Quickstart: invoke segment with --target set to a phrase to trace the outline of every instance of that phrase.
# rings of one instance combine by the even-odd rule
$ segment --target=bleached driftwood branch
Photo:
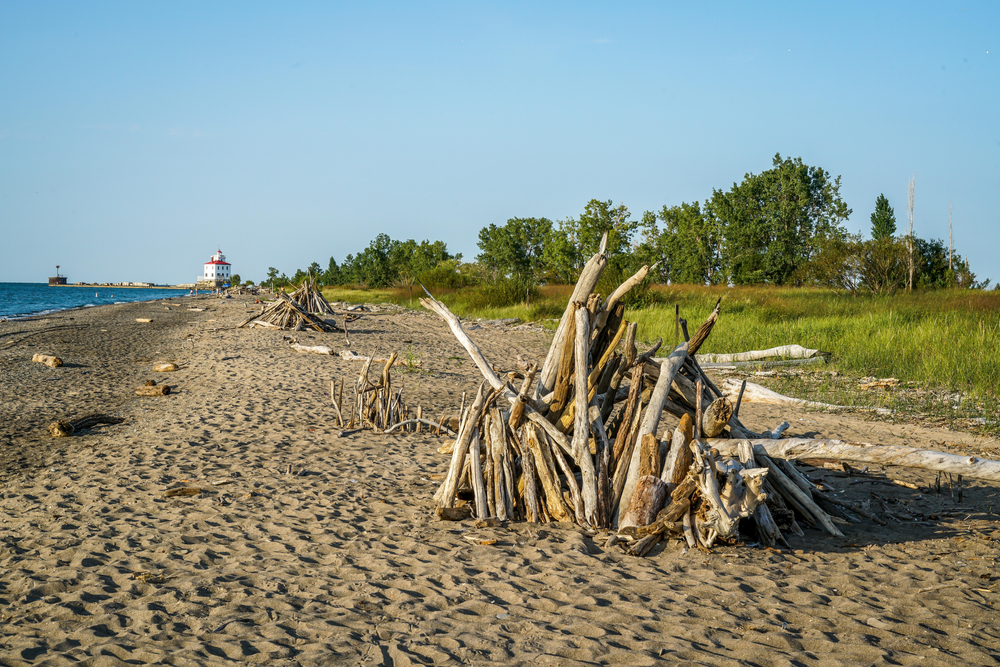
[[[809,439],[789,438],[781,440],[748,440],[754,447],[755,453],[763,453],[770,457],[788,459],[820,458],[852,461],[873,464],[915,468],[961,475],[971,478],[1000,483],[1000,462],[967,455],[959,455],[902,446],[881,445],[863,442],[854,442],[830,439]],[[725,456],[734,456],[740,440],[722,439],[709,439],[704,441]]]
[[[784,404],[823,409],[855,409],[875,412],[879,414],[890,414],[893,412],[886,408],[859,406],[842,406],[790,397],[780,394],[755,383],[747,382],[744,390],[743,401],[772,404]],[[730,378],[723,383],[723,388],[726,394],[731,396],[741,391],[742,381]]]
[[[772,358],[795,359],[806,359],[829,354],[815,349],[808,349],[796,344],[791,344],[772,348],[765,350],[751,351],[728,354],[701,354],[696,356],[699,363],[724,363],[758,361]]]

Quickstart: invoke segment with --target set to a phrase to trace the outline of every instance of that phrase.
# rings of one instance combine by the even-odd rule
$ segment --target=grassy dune
[[[795,395],[841,404],[886,406],[935,420],[982,419],[995,431],[1000,409],[1000,293],[959,290],[940,290],[888,296],[849,296],[813,289],[738,287],[655,286],[648,291],[642,306],[629,308],[626,317],[639,323],[640,340],[663,338],[665,348],[675,343],[674,305],[678,305],[692,332],[722,298],[722,316],[701,352],[736,352],[794,343],[832,353],[831,364],[802,372],[784,371],[767,380],[770,387]],[[530,306],[483,307],[475,289],[434,293],[460,316],[490,319],[515,317],[554,325],[551,319],[560,317],[572,289],[568,286],[544,286]],[[373,290],[328,289],[323,292],[329,300],[357,302],[390,302],[409,306],[409,292],[397,289]],[[856,391],[857,377],[898,378],[902,389],[896,392],[864,393]],[[414,290],[413,307],[418,308],[418,288]]]

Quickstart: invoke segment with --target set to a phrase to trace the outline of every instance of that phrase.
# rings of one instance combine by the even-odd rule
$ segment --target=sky
[[[979,279],[1000,280],[1000,3],[996,2],[514,2],[0,2],[0,282],[44,282],[58,264],[72,282],[151,281],[162,285],[193,282],[212,253],[221,248],[242,279],[263,280],[269,266],[285,273],[360,252],[382,231],[395,239],[444,240],[450,251],[474,260],[479,229],[517,217],[577,217],[591,198],[625,204],[636,219],[645,212],[706,198],[770,167],[776,152],[841,177],[841,196],[853,212],[844,226],[867,235],[877,196],[884,192],[905,232],[908,182],[914,177],[914,234],[947,242],[950,205],[956,252],[968,258]]]

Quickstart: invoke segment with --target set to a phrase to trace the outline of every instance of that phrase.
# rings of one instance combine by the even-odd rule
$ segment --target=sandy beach
[[[244,664],[295,665],[649,665],[653,664],[762,665],[997,664],[1000,646],[997,624],[1000,489],[967,479],[960,491],[924,492],[936,479],[931,472],[870,469],[877,477],[853,477],[803,465],[804,472],[888,520],[886,526],[868,522],[841,526],[845,539],[806,528],[804,537],[788,536],[792,549],[772,550],[746,544],[691,552],[678,540],[663,541],[645,558],[633,558],[574,525],[513,523],[487,528],[436,519],[432,497],[449,462],[437,449],[446,439],[429,433],[378,434],[366,430],[341,438],[329,397],[330,379],[356,377],[360,364],[337,357],[296,353],[282,336],[294,336],[302,344],[347,348],[343,334],[233,328],[249,312],[242,299],[188,298],[96,307],[0,325],[0,665]],[[393,375],[411,406],[422,405],[426,416],[457,415],[461,391],[474,392],[482,378],[444,323],[430,313],[385,308],[348,325],[354,352],[411,355],[421,371]],[[925,448],[1000,459],[997,441],[969,434],[853,415],[745,404],[742,421],[763,430],[788,419],[787,436],[828,437]],[[544,356],[550,335],[536,328],[470,325],[466,329],[490,361],[503,370]],[[48,436],[48,423],[103,412],[125,420],[63,439]],[[133,391],[150,378],[173,388],[169,396],[138,399]],[[62,357],[60,369],[30,362],[34,352]],[[199,488],[197,497],[166,497],[167,489]],[[153,364],[171,361],[181,370],[154,374]],[[660,429],[676,423],[666,414]]]

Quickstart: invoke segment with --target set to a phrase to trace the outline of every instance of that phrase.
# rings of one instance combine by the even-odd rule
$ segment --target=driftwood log
[[[63,363],[62,359],[55,356],[35,353],[32,358],[32,362],[36,362],[41,363],[51,368],[61,367]]]
[[[147,386],[143,386],[136,388],[135,392],[136,396],[147,397],[164,396],[170,394],[170,387],[164,383],[159,385]]]
[[[755,383],[747,382],[743,383],[731,378],[723,382],[723,387],[730,395],[742,390],[744,400],[748,402],[755,402],[771,404],[781,404],[798,405],[809,408],[842,410],[847,409],[854,409],[875,412],[879,414],[891,414],[892,411],[886,408],[858,406],[858,407],[841,406],[785,396]]]
[[[118,424],[123,422],[123,419],[103,414],[92,414],[72,420],[62,420],[50,423],[48,427],[50,434],[54,437],[64,437],[71,436],[83,430],[99,424]]]
[[[769,359],[808,359],[825,356],[829,356],[829,353],[814,349],[808,349],[796,344],[791,344],[763,350],[728,354],[707,354],[697,355],[699,363],[708,363],[721,364],[728,363],[761,361]]]
[[[811,439],[789,438],[778,440],[748,440],[756,453],[775,458],[792,460],[801,459],[829,459],[890,466],[906,467],[954,474],[985,481],[1000,482],[1000,462],[972,456],[952,454],[903,446],[881,445],[863,442],[854,442],[831,439]],[[713,439],[706,442],[724,455],[731,455],[740,440]]]

